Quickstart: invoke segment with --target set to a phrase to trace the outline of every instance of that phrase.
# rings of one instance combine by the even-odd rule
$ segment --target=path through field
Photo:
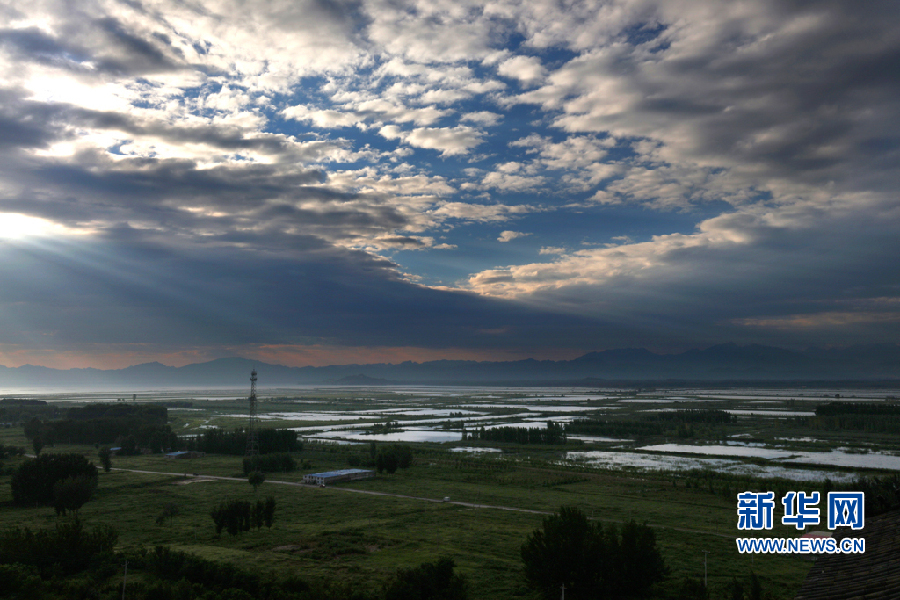
[[[438,503],[443,503],[479,509],[492,509],[537,514],[551,515],[553,512],[498,505],[494,505],[447,500],[385,492],[359,489],[355,488],[330,486],[326,489],[339,491],[377,496],[384,496]],[[246,478],[194,474],[189,476],[183,472],[176,473],[131,469],[113,468],[113,470],[127,472],[187,477],[184,483],[220,480],[227,481],[246,482]],[[646,523],[652,527],[690,533],[709,535],[730,539],[734,539],[738,536],[707,531],[658,525]],[[266,483],[299,487],[313,491],[317,491],[322,488],[308,484],[297,482],[267,479]],[[605,522],[623,523],[615,520],[604,519]]]

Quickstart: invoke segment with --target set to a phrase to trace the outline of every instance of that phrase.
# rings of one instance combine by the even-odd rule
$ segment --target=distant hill
[[[401,382],[378,378],[371,377],[361,374],[357,374],[343,377],[332,382],[333,385],[344,386],[375,386],[394,385],[403,384]]]
[[[657,354],[644,349],[622,349],[592,352],[572,360],[551,361],[530,359],[504,362],[442,360],[419,363],[408,361],[397,364],[339,365],[319,367],[292,367],[268,364],[243,358],[225,358],[178,368],[150,362],[115,370],[81,369],[59,370],[28,365],[16,368],[0,367],[0,395],[3,387],[41,387],[118,390],[188,387],[249,388],[249,372],[256,367],[262,387],[309,385],[495,384],[511,385],[550,382],[572,384],[589,380],[593,386],[599,381],[775,381],[900,380],[900,344],[856,346],[840,349],[814,349],[795,351],[760,345],[723,344],[674,354]]]

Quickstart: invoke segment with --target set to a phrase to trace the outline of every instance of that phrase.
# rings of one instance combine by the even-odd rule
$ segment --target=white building
[[[375,472],[371,470],[357,469],[344,469],[340,470],[320,473],[316,473],[304,475],[303,482],[320,486],[341,481],[351,481],[371,478],[375,478]]]

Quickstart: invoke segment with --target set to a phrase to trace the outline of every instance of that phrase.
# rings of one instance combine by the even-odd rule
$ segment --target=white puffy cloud
[[[464,155],[471,149],[479,145],[482,141],[482,133],[477,129],[465,126],[449,127],[430,127],[416,128],[406,131],[394,126],[387,126],[380,129],[380,134],[388,139],[400,139],[411,146],[421,148],[439,150],[444,156]]]
[[[502,118],[500,114],[488,111],[480,111],[476,112],[465,113],[460,116],[460,120],[463,121],[472,122],[484,126],[492,126],[497,124]]]
[[[537,84],[544,77],[544,70],[538,57],[521,56],[516,56],[504,61],[498,65],[498,74],[519,80],[523,85],[529,86]]]
[[[501,233],[497,239],[497,241],[502,242],[509,242],[517,238],[527,236],[532,234],[526,233],[509,230],[506,230]]]
[[[455,202],[443,202],[438,205],[436,209],[428,212],[435,217],[442,220],[449,219],[455,219],[482,222],[494,222],[505,221],[516,215],[520,215],[536,211],[535,207],[524,205],[504,205],[500,204],[484,205]]]
[[[375,99],[344,106],[339,109],[310,110],[307,106],[299,105],[288,107],[283,112],[284,116],[288,118],[311,123],[320,128],[361,126],[368,122],[413,123],[420,125],[429,125],[448,115],[449,111],[435,108],[431,106],[419,108],[411,108],[387,101]]]
[[[497,189],[506,192],[519,192],[533,190],[542,186],[545,182],[545,178],[538,176],[519,175],[501,172],[492,172],[485,175],[481,183],[481,188],[490,189]]]

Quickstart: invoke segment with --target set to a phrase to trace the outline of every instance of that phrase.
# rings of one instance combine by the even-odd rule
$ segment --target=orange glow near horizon
[[[411,347],[353,347],[322,345],[257,345],[186,349],[174,352],[170,351],[128,347],[119,349],[99,348],[81,351],[30,350],[14,348],[4,348],[0,344],[0,365],[15,367],[26,365],[42,366],[56,369],[93,368],[105,370],[122,368],[143,363],[156,362],[175,367],[211,361],[217,358],[237,356],[271,364],[278,364],[293,367],[356,364],[398,363],[406,361],[423,362],[438,360],[509,361],[530,358],[556,360],[568,360],[582,355],[585,351],[566,349],[478,350],[459,348],[435,349]]]

